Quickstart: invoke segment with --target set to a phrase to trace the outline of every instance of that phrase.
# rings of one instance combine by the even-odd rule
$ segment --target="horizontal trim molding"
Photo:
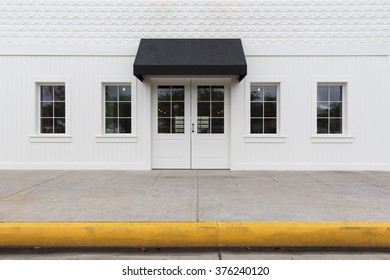
[[[100,163],[92,162],[32,162],[0,162],[0,170],[150,170],[150,165],[144,162],[102,162]]]
[[[353,143],[354,141],[354,136],[352,135],[313,135],[315,136],[311,136],[311,142],[314,143]]]
[[[265,170],[288,171],[390,171],[390,165],[387,163],[323,163],[248,163],[243,162],[232,165],[231,170]]]
[[[385,56],[390,55],[390,44],[383,44],[381,45],[243,45],[245,56],[319,56],[323,55],[330,56]],[[41,44],[37,45],[22,44],[18,45],[14,44],[0,44],[0,55],[47,56],[54,56],[59,55],[70,56],[74,55],[97,56],[135,56],[138,49],[138,44],[122,45],[45,45]]]
[[[283,135],[263,135],[259,134],[261,135],[245,135],[244,138],[244,142],[247,143],[285,143],[287,139],[287,137]]]
[[[59,135],[54,134],[50,135],[33,135],[29,136],[30,143],[70,143],[72,138],[70,135]]]
[[[101,135],[103,136],[95,136],[95,139],[96,143],[135,143],[138,141],[138,137],[134,135],[135,136],[112,135],[114,136],[105,135]]]

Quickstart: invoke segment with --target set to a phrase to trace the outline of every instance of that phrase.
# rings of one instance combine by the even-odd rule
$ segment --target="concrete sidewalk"
[[[294,172],[256,171],[154,170],[152,171],[0,171],[0,222],[35,221],[301,221],[305,222],[316,221],[390,221],[390,172]]]

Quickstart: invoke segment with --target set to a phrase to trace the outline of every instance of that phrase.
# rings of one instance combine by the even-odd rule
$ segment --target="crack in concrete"
[[[265,171],[263,171],[264,173],[265,174],[274,181],[277,185],[282,186],[284,186],[267,172]]]
[[[0,176],[12,173],[16,172],[16,170],[12,170],[10,171],[6,171],[2,173],[0,173]]]
[[[102,184],[102,186],[104,186],[111,182],[118,177],[126,172],[127,171],[123,171],[121,172],[108,180],[108,181]]]
[[[356,178],[346,174],[341,173],[341,171],[337,171],[334,173],[337,173],[343,176],[345,176],[349,178],[356,179],[361,182],[368,184],[369,186],[379,188],[386,191],[386,192],[390,192],[390,190],[389,189],[378,184],[367,181],[361,178]]]
[[[44,184],[53,180],[55,180],[62,177],[67,175],[75,171],[71,171],[66,173],[50,179],[44,181],[29,187],[24,189],[8,195],[1,197],[0,196],[0,200],[2,200],[12,196],[34,188],[39,187],[39,186]],[[29,194],[30,195],[32,192]]]
[[[239,188],[239,186],[234,178],[229,170],[228,169],[228,173],[231,179],[232,179],[236,186],[237,187]]]
[[[164,170],[160,170],[160,171],[157,177],[152,184],[153,187],[157,181],[160,177],[163,171]]]

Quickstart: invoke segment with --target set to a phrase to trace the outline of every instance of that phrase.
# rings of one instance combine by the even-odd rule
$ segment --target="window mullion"
[[[330,86],[328,86],[328,134],[330,134],[331,133],[330,128],[330,121],[331,123],[330,114]]]
[[[266,87],[262,86],[262,134],[265,134],[264,123],[265,125],[264,117],[265,119],[265,112],[264,110],[265,104],[264,100],[265,96],[264,97],[265,93],[265,88]]]
[[[55,111],[54,106],[55,108],[54,97],[54,86],[52,86],[52,94],[53,92],[52,97],[53,97],[52,102],[52,113],[53,115],[52,120],[53,118],[52,132],[54,135],[55,131]]]
[[[117,86],[117,134],[121,133],[119,131],[119,113],[120,115],[119,108],[119,86]]]

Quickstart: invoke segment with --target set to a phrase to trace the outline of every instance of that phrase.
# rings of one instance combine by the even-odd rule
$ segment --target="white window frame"
[[[95,126],[96,131],[95,140],[96,143],[132,143],[138,141],[137,130],[137,100],[136,79],[132,77],[98,77],[97,80],[96,93],[100,95],[94,100],[95,104],[96,112],[97,112],[95,116],[96,121]],[[111,85],[130,85],[131,89],[131,111],[132,109],[131,121],[132,125],[130,134],[116,133],[118,134],[105,134],[105,86]]]
[[[323,76],[319,77],[312,77],[312,128],[311,143],[353,143],[354,136],[350,134],[350,120],[349,116],[350,114],[351,94],[353,86],[352,77],[346,76]],[[342,134],[317,134],[317,89],[318,85],[328,85],[326,86],[338,85],[342,86]]]
[[[284,118],[283,114],[284,114],[282,98],[284,81],[283,77],[279,77],[259,76],[255,77],[254,76],[250,77],[246,77],[245,80],[245,129],[244,142],[253,143],[259,142],[280,143],[285,143],[287,136],[283,133],[284,128],[283,123]],[[277,86],[277,125],[277,132],[274,134],[251,134],[251,129],[250,125],[251,121],[251,100],[250,91],[252,85],[257,85],[266,86],[268,85]]]
[[[31,132],[29,136],[30,143],[70,143],[72,138],[71,135],[71,118],[70,114],[71,110],[70,106],[71,102],[71,77],[31,77],[31,80],[33,92],[30,95],[28,104],[34,104],[31,119],[33,123],[31,125]],[[61,133],[61,134],[52,133],[52,134],[40,132],[41,122],[41,105],[40,107],[41,99],[40,91],[42,85],[65,85],[65,134]]]

